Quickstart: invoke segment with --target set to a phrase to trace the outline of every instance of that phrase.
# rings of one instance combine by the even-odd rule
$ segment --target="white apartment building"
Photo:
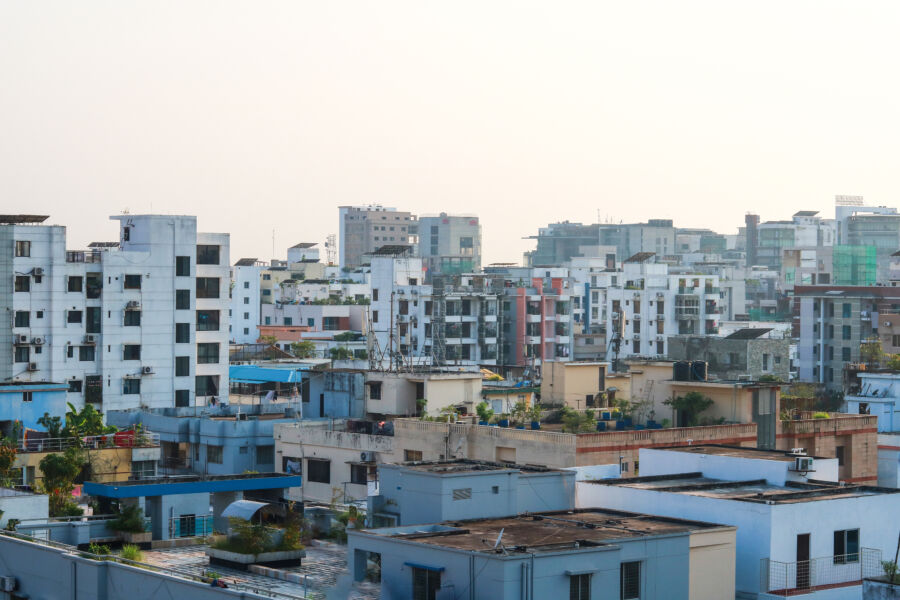
[[[69,383],[69,400],[78,407],[88,401],[102,410],[200,405],[228,393],[228,318],[229,236],[225,234],[197,233],[195,216],[125,215],[110,217],[120,223],[119,242],[93,243],[88,251],[66,251],[66,227],[42,224],[46,217],[0,216],[0,309],[5,311],[10,327],[0,329],[0,381],[40,381]]]
[[[241,344],[247,344],[256,343],[259,337],[258,326],[261,322],[260,310],[261,300],[261,282],[262,272],[269,268],[266,263],[253,258],[243,258],[236,262],[231,271],[230,312],[230,339],[232,343]]]
[[[667,265],[648,262],[646,256],[625,262],[616,282],[606,292],[606,313],[607,337],[610,341],[617,331],[622,340],[618,355],[620,359],[635,356],[665,356],[668,350],[667,340],[670,335],[699,334],[717,335],[721,309],[719,305],[720,298],[719,279],[714,275],[687,274],[669,275]]]

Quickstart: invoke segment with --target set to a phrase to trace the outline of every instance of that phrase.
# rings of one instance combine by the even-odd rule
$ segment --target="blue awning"
[[[235,365],[229,367],[229,379],[236,382],[257,384],[268,383],[291,383],[300,382],[302,378],[302,371],[298,369],[267,368],[253,365]]]
[[[240,500],[230,503],[220,515],[224,517],[237,517],[245,520],[250,521],[255,514],[262,508],[269,505],[268,503],[259,502],[248,500]]]
[[[441,572],[446,569],[443,567],[439,567],[410,562],[405,562],[404,565],[407,566],[420,569],[437,572]]]

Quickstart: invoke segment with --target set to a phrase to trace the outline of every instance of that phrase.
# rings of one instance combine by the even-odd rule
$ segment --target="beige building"
[[[354,268],[370,262],[365,255],[375,251],[384,246],[416,246],[418,239],[418,222],[416,216],[411,213],[377,205],[339,207],[339,219],[340,235],[339,260],[341,268]]]
[[[606,375],[610,363],[603,362],[545,361],[542,366],[541,395],[541,404],[555,406],[564,405],[577,409],[582,409],[606,404],[598,404],[607,388]]]
[[[366,377],[366,413],[388,417],[421,415],[438,416],[444,408],[453,406],[461,409],[467,414],[474,414],[475,406],[481,401],[482,391],[482,374],[478,372],[424,372],[405,373],[369,371]]]

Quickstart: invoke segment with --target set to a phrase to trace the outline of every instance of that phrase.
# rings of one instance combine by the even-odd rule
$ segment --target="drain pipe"
[[[528,564],[525,562],[521,562],[520,594],[521,600],[528,600]]]

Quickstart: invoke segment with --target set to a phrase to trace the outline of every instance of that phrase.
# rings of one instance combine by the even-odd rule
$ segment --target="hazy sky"
[[[900,196],[900,83],[900,4],[895,1],[651,2],[368,1],[58,1],[6,0],[0,3],[0,212],[50,213],[52,222],[69,225],[70,247],[116,236],[108,215],[123,211],[198,214],[200,230],[232,233],[232,256],[271,257],[273,227],[278,255],[298,241],[321,241],[337,228],[337,205],[383,203],[423,214],[442,211],[480,214],[483,226],[486,261],[518,260],[534,243],[520,238],[555,220],[640,220],[667,216],[681,226],[705,226],[733,234],[749,210],[767,219],[787,218],[798,209],[817,209],[832,217],[834,194],[860,194],[872,203],[896,205]]]

